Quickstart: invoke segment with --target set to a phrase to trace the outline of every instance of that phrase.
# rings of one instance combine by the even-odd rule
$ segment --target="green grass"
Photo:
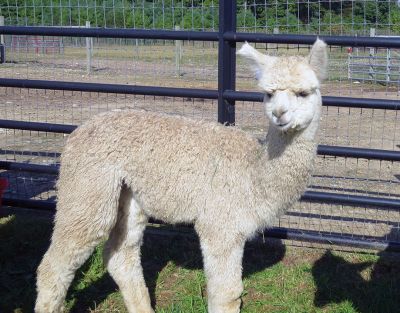
[[[326,313],[400,313],[400,268],[399,255],[395,256],[363,254],[304,249],[267,244],[247,244],[243,266],[245,288],[242,312],[253,313],[273,312]],[[145,270],[145,278],[157,313],[206,313],[207,297],[200,250],[197,240],[190,236],[164,235],[147,234],[144,241],[142,263]],[[0,313],[32,312],[35,298],[35,271],[48,245],[51,232],[51,223],[48,219],[25,216],[11,216],[0,219]],[[83,267],[79,270],[67,296],[66,305],[66,312],[126,312],[121,296],[116,285],[104,269],[101,256],[103,246],[99,246]]]

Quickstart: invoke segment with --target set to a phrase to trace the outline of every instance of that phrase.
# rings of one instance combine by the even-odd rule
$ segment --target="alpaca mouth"
[[[282,131],[286,131],[287,130],[291,127],[293,123],[293,119],[291,115],[292,114],[287,113],[283,114],[284,115],[278,117],[272,113],[270,115],[270,120],[276,128],[277,128]]]
[[[291,124],[292,124],[290,120],[289,122],[283,123],[277,123],[275,124],[278,129],[282,131],[287,131],[290,127],[291,129]]]

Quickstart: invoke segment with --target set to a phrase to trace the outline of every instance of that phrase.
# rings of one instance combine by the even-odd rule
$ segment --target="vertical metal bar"
[[[229,125],[233,125],[235,122],[235,100],[225,100],[223,97],[223,93],[227,90],[235,90],[235,82],[236,54],[235,56],[236,48],[236,42],[229,42],[224,40],[223,37],[224,33],[230,31],[236,32],[236,1],[228,0],[219,0],[219,36],[218,59],[218,122]]]
[[[389,48],[385,50],[387,50],[386,59],[386,82],[389,83],[390,83],[391,79],[391,49]]]
[[[0,64],[6,63],[5,62],[5,45],[4,36],[2,33],[0,36]],[[5,24],[4,16],[0,16],[0,26],[4,26]]]
[[[378,63],[375,59],[375,47],[374,49],[373,47],[369,49],[369,77],[371,80],[375,80],[376,79],[375,70],[375,64]],[[375,37],[376,31],[376,29],[374,28],[370,28],[370,37]],[[378,69],[379,71],[379,68]]]
[[[181,67],[182,49],[182,40],[175,40],[175,57],[176,73],[177,77],[180,77],[181,75]],[[177,31],[180,31],[180,26],[178,25],[176,25],[174,29]]]
[[[91,74],[92,60],[92,54],[91,39],[90,37],[86,37],[86,50],[87,68],[87,75],[89,75]],[[86,28],[90,28],[90,21],[86,21]]]
[[[6,63],[5,62],[5,58],[6,60],[5,53],[5,45],[1,44],[0,45],[0,64]]]

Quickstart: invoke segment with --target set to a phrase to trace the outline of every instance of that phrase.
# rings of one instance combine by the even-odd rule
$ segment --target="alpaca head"
[[[308,127],[313,120],[319,118],[319,114],[321,102],[321,96],[319,91],[320,83],[325,77],[327,65],[327,45],[322,41],[318,39],[311,48],[310,54],[306,57],[293,56],[285,57],[278,57],[270,56],[260,53],[246,42],[237,53],[249,60],[255,72],[258,81],[258,85],[264,93],[264,102],[267,115],[274,127],[284,132],[300,131]]]

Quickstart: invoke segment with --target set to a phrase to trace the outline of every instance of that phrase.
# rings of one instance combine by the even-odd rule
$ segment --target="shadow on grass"
[[[146,233],[142,250],[142,264],[144,271],[144,275],[147,287],[148,287],[153,307],[156,307],[156,288],[158,275],[169,262],[172,262],[179,267],[187,269],[199,269],[203,268],[202,257],[199,242],[196,236],[169,235],[164,237],[157,235]],[[277,241],[278,243],[273,245],[269,244],[253,243],[246,244],[243,266],[243,276],[245,277],[259,271],[278,263],[285,256],[285,248],[282,243]],[[73,297],[77,299],[70,312],[77,313],[87,311],[89,308],[94,309],[96,303],[98,304],[104,301],[111,293],[115,292],[118,288],[109,275],[106,272],[103,276],[84,289],[78,292],[74,292]],[[85,264],[81,272],[85,272],[89,265]]]
[[[34,303],[36,296],[35,284],[36,276],[36,270],[49,244],[52,227],[50,219],[36,219],[12,216],[2,218],[0,226],[0,312],[8,313],[13,312],[33,312]]]
[[[52,231],[52,223],[50,218],[36,218],[34,212],[30,215],[3,217],[0,224],[0,313],[12,313],[33,312],[36,295],[35,285],[36,281],[36,270],[49,244]],[[151,294],[152,304],[156,305],[155,293],[158,275],[169,262],[186,269],[202,269],[202,258],[198,240],[196,236],[172,235],[163,236],[146,233],[142,250],[142,262],[146,283]],[[111,294],[119,289],[112,279],[104,269],[101,259],[102,248],[98,248],[88,261],[78,270],[67,296],[67,301],[70,301],[70,312],[80,313],[87,312],[103,301]],[[244,276],[250,275],[278,263],[285,256],[285,247],[281,244],[270,245],[272,244],[251,243],[246,245],[243,267]],[[81,284],[88,270],[92,272],[91,281],[85,282],[83,288]]]
[[[375,262],[351,263],[341,257],[334,255],[328,250],[314,265],[312,271],[317,288],[314,301],[315,307],[323,307],[329,304],[338,303],[345,301],[352,303],[354,309],[360,313],[400,313],[400,266],[399,255],[390,254],[386,252],[379,253],[379,259]]]
[[[379,255],[378,260],[367,258],[365,262],[351,262],[328,251],[313,266],[312,272],[317,288],[314,301],[315,306],[319,307],[344,301],[349,301],[358,313],[400,313],[400,263],[397,255],[393,257],[384,252]],[[52,227],[51,219],[16,216],[1,219],[0,227],[0,312],[9,313],[32,312],[36,295],[35,287],[36,269],[48,246]],[[187,269],[202,269],[202,259],[198,240],[193,236],[171,235],[165,236],[146,234],[142,251],[142,260],[146,282],[149,288],[153,304],[156,304],[155,291],[159,273],[170,262]],[[67,298],[74,301],[70,312],[87,312],[119,289],[105,270],[101,262],[101,248],[99,248],[91,258],[77,273]],[[281,261],[285,254],[285,247],[281,244],[276,245],[252,243],[246,245],[244,261],[244,277],[269,267]],[[96,273],[89,282],[85,282],[84,287],[79,287],[85,273],[90,270]]]

